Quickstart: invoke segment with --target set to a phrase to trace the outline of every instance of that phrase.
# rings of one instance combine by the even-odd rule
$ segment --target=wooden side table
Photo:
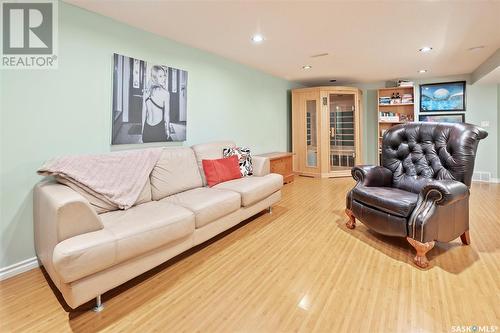
[[[291,183],[294,179],[294,174],[292,170],[292,153],[288,152],[274,152],[268,153],[259,155],[259,156],[268,157],[270,160],[270,169],[271,173],[276,173],[282,175],[284,180],[284,184]]]

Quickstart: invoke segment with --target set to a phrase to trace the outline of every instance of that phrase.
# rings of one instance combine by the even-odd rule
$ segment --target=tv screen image
[[[420,85],[420,111],[424,112],[431,111],[465,111],[465,81],[461,81],[457,82],[452,82]]]

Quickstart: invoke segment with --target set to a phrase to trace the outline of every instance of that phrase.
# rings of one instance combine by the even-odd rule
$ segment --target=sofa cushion
[[[177,147],[173,148],[164,148],[159,160],[153,170],[150,177],[151,181],[152,196],[153,200],[159,200],[170,195],[174,194],[194,188],[202,186],[202,179],[193,150],[186,147]]]
[[[395,188],[385,187],[375,187],[357,186],[352,191],[352,199],[353,199],[364,204],[391,214],[402,217],[407,217],[411,214],[415,207],[418,199],[418,195],[414,193]]]
[[[232,148],[223,148],[223,157],[237,156],[238,159],[241,176],[250,176],[253,174],[252,159],[251,152],[249,148],[245,147],[236,147]]]
[[[235,192],[204,187],[190,190],[162,199],[161,202],[169,202],[186,208],[194,212],[196,228],[200,228],[224,216],[237,210],[241,207],[241,198],[239,194]]]
[[[241,195],[242,206],[249,206],[267,197],[282,188],[283,184],[283,178],[281,175],[272,173],[261,177],[251,176],[225,182],[214,186],[214,188],[219,189],[229,190],[237,192]]]
[[[195,226],[194,214],[185,208],[166,202],[151,201],[147,203],[135,206],[127,210],[119,210],[99,215],[105,229],[76,236],[62,241],[55,247],[53,257],[54,265],[64,283],[69,283],[107,268],[129,259],[137,256],[174,241],[189,236],[194,232]]]
[[[371,229],[379,233],[390,236],[406,237],[408,235],[407,230],[407,222],[405,217],[397,216],[388,213],[378,209],[367,206],[357,201],[353,201],[351,207],[354,214],[360,221]]]
[[[206,181],[208,186],[211,187],[217,184],[227,181],[235,179],[241,178],[240,170],[237,156],[230,156],[232,157],[218,159],[206,160],[202,160],[202,164]]]
[[[204,159],[218,159],[223,158],[223,148],[231,148],[235,147],[234,142],[230,141],[220,141],[214,142],[194,145],[191,147],[195,154],[198,165],[199,170],[202,177],[203,185],[206,186],[206,180],[203,172],[202,161]]]

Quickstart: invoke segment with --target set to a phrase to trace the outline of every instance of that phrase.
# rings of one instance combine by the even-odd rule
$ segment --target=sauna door
[[[294,171],[299,172],[303,175],[312,176],[319,175],[321,169],[320,150],[320,115],[319,90],[307,91],[294,94],[294,101],[295,107],[298,112],[294,112],[294,125],[295,130],[294,139],[294,152],[297,154],[294,157]]]
[[[360,121],[356,118],[358,113],[356,109],[357,105],[356,100],[358,96],[354,93],[348,93],[340,92],[338,93],[328,93],[328,99],[329,145],[329,160],[328,167],[330,173],[337,173],[350,172],[351,168],[355,165],[357,160],[356,151],[357,140],[356,139],[356,122]]]

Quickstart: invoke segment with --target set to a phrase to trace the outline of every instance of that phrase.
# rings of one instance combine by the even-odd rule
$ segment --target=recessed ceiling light
[[[427,53],[425,52],[429,52],[434,48],[427,46],[425,46],[421,48],[418,50],[421,52]]]
[[[260,43],[264,41],[264,37],[260,34],[257,34],[253,35],[251,39],[252,41],[252,42],[256,43]]]
[[[428,70],[423,69],[422,69],[417,72],[421,74],[428,72],[426,71]]]
[[[310,65],[305,65],[301,67],[303,68],[301,69],[307,70],[312,68],[312,66]]]
[[[468,51],[477,51],[485,48],[485,46],[483,45],[479,46],[477,46],[469,48]]]

